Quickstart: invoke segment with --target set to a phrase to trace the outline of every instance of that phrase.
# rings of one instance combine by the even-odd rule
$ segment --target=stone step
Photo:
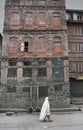
[[[72,106],[67,108],[53,108],[52,107],[51,112],[66,112],[77,111],[81,111],[81,109],[75,105],[76,106]],[[1,110],[0,108],[0,113],[14,112],[16,113],[23,112],[28,112],[28,109],[11,109],[13,108],[6,109],[2,108]],[[35,110],[32,111],[37,112]]]
[[[22,112],[28,112],[28,109],[11,109],[13,108],[6,109],[2,108],[1,110],[0,108],[0,113],[8,113],[6,112],[10,113],[15,112],[15,113]]]
[[[79,105],[83,105],[83,101],[78,101],[80,102],[72,102],[72,104]]]
[[[72,108],[74,107],[70,108],[60,108],[54,109],[56,108],[52,109],[51,108],[51,112],[68,112],[77,111],[81,111],[81,109],[77,108]]]

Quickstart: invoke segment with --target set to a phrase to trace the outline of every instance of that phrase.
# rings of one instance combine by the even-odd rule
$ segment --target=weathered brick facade
[[[83,100],[83,10],[74,10],[76,9],[72,10],[74,9],[70,10],[72,9],[65,11],[67,12],[66,19],[67,17],[67,22],[68,38],[68,49],[69,65],[70,66],[69,69],[70,83],[70,87],[71,93],[70,91],[71,95],[70,93],[71,97],[72,102],[74,97],[74,102],[76,100],[77,102],[81,102],[79,101]],[[76,98],[78,98],[79,96],[79,99],[75,99]]]
[[[65,0],[54,1],[54,0],[19,0],[18,1],[14,0],[6,0],[5,11],[4,34],[2,52],[2,63],[1,80],[2,84],[4,84],[2,88],[1,86],[0,97],[0,107],[26,108],[33,105],[34,109],[37,105],[41,107],[43,101],[46,96],[49,96],[50,98],[51,107],[60,107],[64,106],[65,107],[69,105],[70,103],[69,94],[70,96],[69,89],[69,71],[68,66],[69,68],[68,57],[68,45],[67,38],[66,19]]]

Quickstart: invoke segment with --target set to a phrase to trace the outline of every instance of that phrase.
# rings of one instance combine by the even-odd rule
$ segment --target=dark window
[[[68,14],[67,18],[68,16],[67,20],[73,20],[73,13],[68,13],[67,16]]]
[[[24,66],[30,66],[31,64],[31,62],[24,62]]]
[[[32,68],[23,68],[23,77],[32,77]]]
[[[38,68],[38,77],[43,77],[47,76],[47,69],[45,68]]]
[[[16,91],[16,87],[10,87],[9,85],[8,89],[8,93],[15,93]]]
[[[23,92],[30,92],[30,88],[28,87],[23,87]]]
[[[8,75],[8,77],[17,77],[17,73],[16,62],[10,61],[12,62],[9,62]]]
[[[8,71],[8,77],[17,77],[17,69],[15,68],[9,68]]]
[[[79,13],[77,16],[77,20],[81,21],[81,15]]]
[[[9,66],[16,66],[16,62],[9,62]]]
[[[28,52],[28,42],[25,42],[24,49],[25,52]]]
[[[39,95],[40,99],[42,97],[47,97],[48,95],[48,87],[46,86],[40,86],[39,89]]]
[[[54,90],[57,91],[62,91],[62,85],[56,85],[55,87],[54,85]]]
[[[24,38],[24,52],[32,52],[32,38],[28,37],[26,38]]]

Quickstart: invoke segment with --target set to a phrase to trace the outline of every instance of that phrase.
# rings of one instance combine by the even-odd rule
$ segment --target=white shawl
[[[49,104],[48,97],[46,97],[41,109],[40,116],[39,118],[41,121],[45,119],[44,118],[47,116],[45,115],[50,115],[50,108]]]

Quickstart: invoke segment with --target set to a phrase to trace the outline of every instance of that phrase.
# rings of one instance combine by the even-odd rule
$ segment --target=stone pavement
[[[29,113],[20,113],[15,115],[15,114],[11,116],[6,116],[5,112],[4,115],[2,112],[0,115],[0,130],[42,130],[46,129],[51,130],[76,130],[80,129],[78,130],[83,130],[83,113],[82,111],[78,111],[76,112],[58,112],[52,113],[51,117],[53,120],[53,122],[40,122],[39,119],[39,114],[37,113],[27,114]]]

